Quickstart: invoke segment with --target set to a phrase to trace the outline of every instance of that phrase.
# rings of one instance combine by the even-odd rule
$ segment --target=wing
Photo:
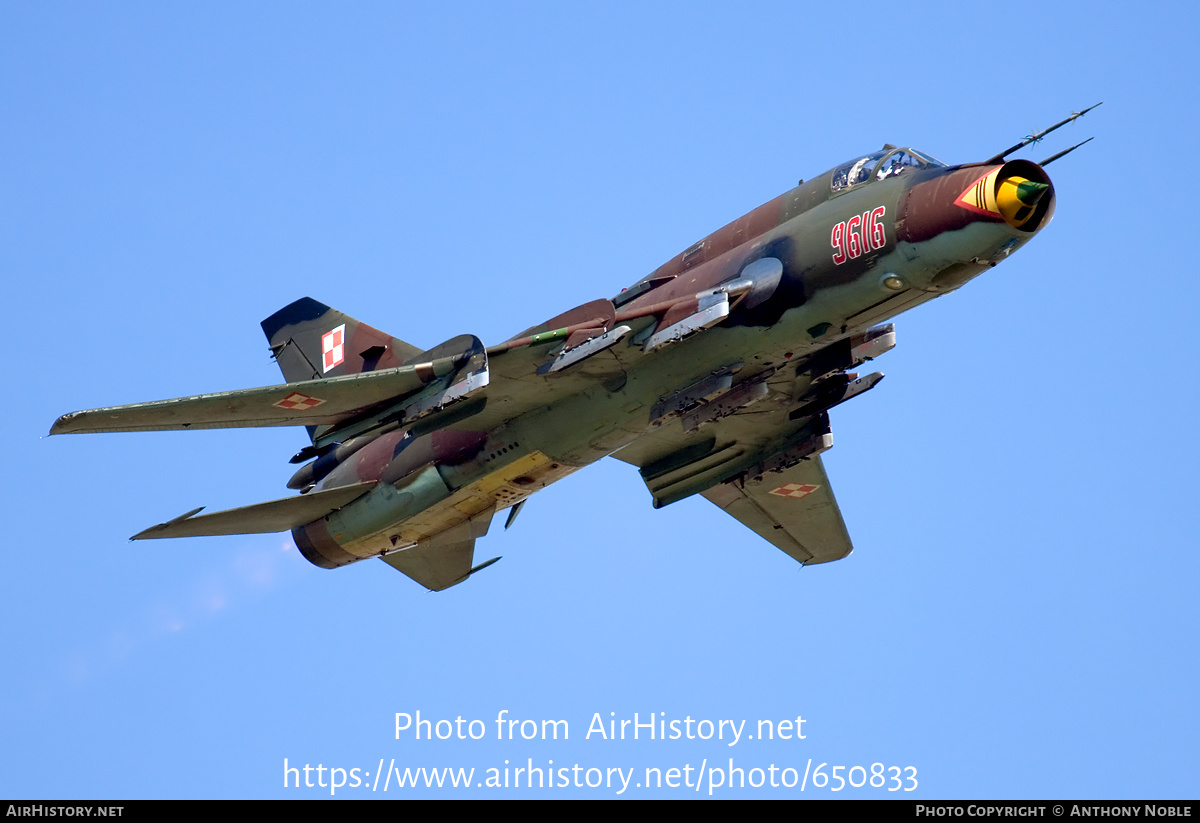
[[[687,436],[681,427],[657,437],[654,444],[635,443],[613,456],[638,466],[658,508],[698,492],[797,561],[807,564],[831,561],[847,556],[853,547],[818,453],[832,445],[827,416],[824,412],[799,422],[787,420],[786,409],[762,410],[736,414]]]
[[[717,374],[663,399],[651,414],[660,416],[660,428],[616,453],[614,457],[637,466],[658,508],[698,492],[800,563],[809,564],[841,559],[852,552],[852,544],[819,455],[832,446],[828,414],[830,408],[875,386],[883,376],[877,373],[861,378],[844,370],[891,348],[895,341],[892,326],[884,326],[825,348],[782,370],[757,374],[735,384],[733,374]]]
[[[803,564],[823,563],[844,558],[852,552],[851,541],[819,456],[815,455],[788,470],[757,480],[730,481],[704,491],[702,495],[787,554]]]
[[[51,434],[75,433],[331,424],[391,399],[405,396],[422,387],[413,369],[401,367],[388,371],[284,384],[73,412],[61,416],[51,429]]]
[[[56,420],[50,434],[300,425],[321,427],[313,437],[317,445],[395,421],[409,422],[438,413],[452,404],[477,394],[487,383],[487,358],[481,342],[475,336],[461,335],[415,358],[415,362],[388,369],[261,387],[69,413]]]
[[[623,385],[628,364],[646,355],[645,348],[615,345],[660,320],[667,325],[663,345],[706,327],[729,312],[726,295],[704,298],[719,305],[701,310],[698,298],[683,299],[617,314],[613,302],[602,298],[577,307],[488,350],[474,335],[462,335],[424,352],[307,297],[295,302],[262,322],[287,384],[72,412],[57,419],[50,434],[305,425],[316,449],[390,424],[423,430],[454,427],[486,430],[531,410],[598,384]]]
[[[469,417],[480,416],[459,426],[485,430],[557,398],[581,391],[596,383],[623,377],[624,368],[612,351],[630,329],[652,322],[650,314],[615,328],[613,303],[601,299],[580,306],[489,350],[473,335],[462,335],[424,352],[306,297],[264,320],[262,325],[287,382],[283,384],[74,412],[59,417],[50,434],[305,425],[318,448],[392,423],[412,429],[419,419],[420,431],[453,426]],[[565,347],[570,356],[559,357]]]

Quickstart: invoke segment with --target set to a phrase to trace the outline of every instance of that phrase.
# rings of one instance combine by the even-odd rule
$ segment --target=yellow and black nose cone
[[[1049,184],[1030,180],[1019,176],[1010,176],[999,181],[996,192],[996,203],[1000,214],[1013,227],[1020,228],[1028,221],[1042,197],[1050,188]]]

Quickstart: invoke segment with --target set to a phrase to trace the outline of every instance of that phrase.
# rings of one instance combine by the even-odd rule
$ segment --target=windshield
[[[925,162],[929,167],[944,167],[946,164],[926,153],[911,149],[908,150]]]
[[[875,176],[880,180],[899,175],[912,168],[919,167],[923,165],[917,157],[904,150],[900,150],[891,154],[880,163]]]
[[[926,154],[910,149],[893,149],[889,148],[856,159],[835,169],[831,178],[831,190],[837,192],[876,179],[881,180],[902,174],[912,169],[938,167],[945,165]]]

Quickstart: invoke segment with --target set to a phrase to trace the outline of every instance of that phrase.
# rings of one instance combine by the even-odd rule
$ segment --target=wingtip
[[[160,536],[158,533],[163,531],[174,525],[189,519],[204,510],[205,506],[200,506],[168,521],[147,528],[129,538],[131,540],[149,539]]]
[[[56,435],[70,433],[69,424],[72,418],[79,414],[78,412],[73,412],[62,415],[55,420],[49,431],[49,435]]]

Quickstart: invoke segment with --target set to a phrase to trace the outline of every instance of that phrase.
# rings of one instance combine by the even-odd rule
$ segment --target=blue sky
[[[1198,791],[1196,378],[1187,363],[1198,293],[1194,259],[1196,12],[1185,4],[1046,4],[999,15],[954,4],[860,4],[850,11],[798,4],[254,4],[7,4],[0,12],[0,186],[9,363],[5,573],[0,579],[0,795],[36,797],[322,797],[330,788],[284,789],[284,762],[376,774],[379,766],[488,769],[543,768],[681,768],[915,767],[917,790],[717,788],[713,796],[1194,798]],[[633,468],[607,459],[532,498],[510,532],[496,527],[476,553],[505,559],[462,586],[434,595],[374,561],[331,572],[307,564],[284,534],[129,544],[126,536],[199,505],[222,509],[283,496],[299,429],[43,437],[57,415],[71,410],[278,382],[258,321],[306,294],[423,347],[468,332],[491,344],[571,306],[616,292],[705,234],[805,179],[886,142],[917,147],[949,163],[979,160],[1100,99],[1106,105],[1023,154],[1037,160],[1094,134],[1096,141],[1049,168],[1059,196],[1055,222],[1010,261],[956,293],[897,319],[898,347],[875,364],[889,379],[832,414],[836,445],[825,461],[857,549],[849,560],[804,570],[699,497],[656,511]],[[604,740],[585,736],[593,717],[631,719],[804,720],[804,740]],[[336,797],[612,797],[609,785],[545,789],[338,790]],[[485,722],[483,740],[396,740],[396,712]],[[496,716],[569,722],[569,741],[496,740]],[[692,788],[630,788],[623,796],[696,796]]]

